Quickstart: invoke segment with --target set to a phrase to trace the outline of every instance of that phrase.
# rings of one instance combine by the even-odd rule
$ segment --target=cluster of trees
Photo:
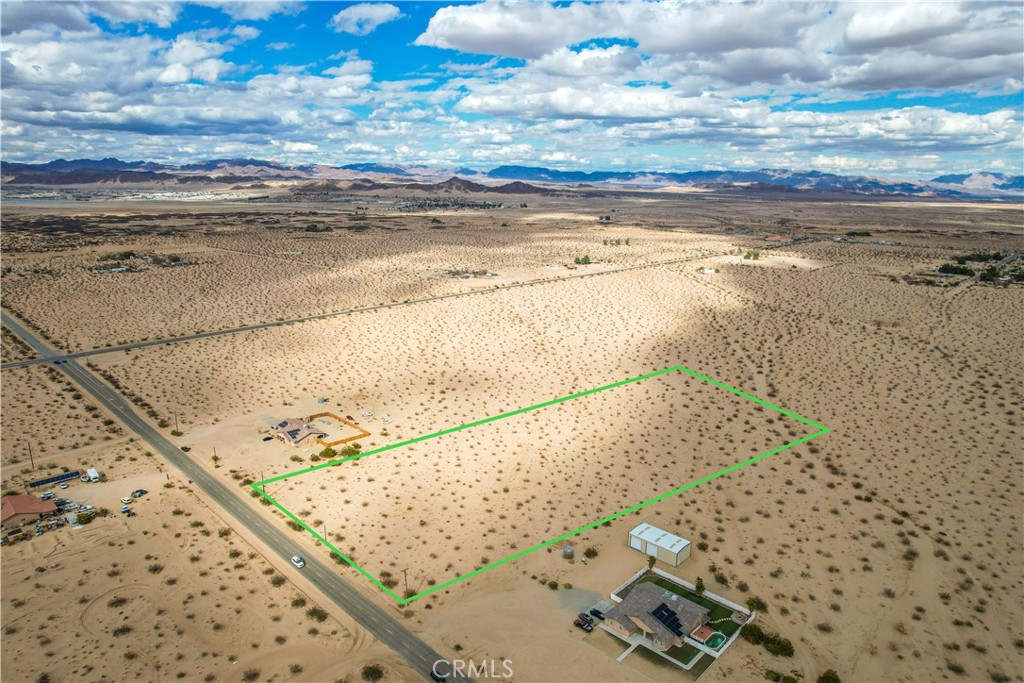
[[[744,255],[744,260],[759,260],[760,256],[760,250],[748,250]]]
[[[573,262],[578,265],[586,265],[591,263],[591,260],[589,256],[586,255],[581,257],[576,257]]]
[[[958,264],[963,265],[968,262],[976,262],[999,261],[1004,257],[1000,252],[989,253],[981,252],[975,252],[963,256],[955,257],[954,259]]]
[[[627,237],[625,240],[618,238],[616,239],[604,239],[602,243],[606,246],[619,246],[623,244],[626,246],[630,246],[630,241]]]
[[[947,263],[941,265],[938,269],[938,273],[949,274],[953,274],[969,276],[974,276],[976,271],[969,267],[961,265],[956,265]]]
[[[610,222],[611,220],[611,216],[609,215],[603,215],[599,217],[599,221],[604,222]]]
[[[305,227],[304,231],[308,233],[319,233],[330,232],[334,229],[327,225],[319,225],[315,223],[310,223]]]
[[[182,256],[175,254],[164,255],[154,254],[151,259],[153,263],[160,266],[182,262]]]
[[[982,272],[980,276],[980,280],[986,282],[992,282],[997,281],[1000,276],[999,272],[996,268],[992,267],[988,267]]]
[[[846,236],[855,237],[868,237],[872,236],[872,233],[868,231],[849,231],[845,232]]]
[[[100,261],[112,261],[110,260],[118,261],[136,258],[142,258],[145,254],[133,252],[135,251],[128,251],[118,252],[104,255],[99,258]]]

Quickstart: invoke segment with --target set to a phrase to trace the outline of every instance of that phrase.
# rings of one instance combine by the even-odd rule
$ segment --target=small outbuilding
[[[628,541],[629,547],[640,552],[664,562],[674,567],[679,565],[691,556],[691,542],[647,523],[643,523],[632,529],[629,533]]]

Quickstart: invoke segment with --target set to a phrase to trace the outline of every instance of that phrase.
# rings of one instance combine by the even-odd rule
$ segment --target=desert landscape
[[[4,209],[4,309],[62,350],[97,351],[78,361],[130,399],[150,422],[262,516],[287,529],[289,520],[248,485],[329,461],[315,441],[293,446],[271,438],[275,422],[328,411],[352,418],[371,435],[356,442],[364,452],[679,364],[829,427],[824,436],[400,606],[298,525],[287,533],[439,651],[515,662],[515,680],[678,680],[686,674],[638,653],[616,662],[622,644],[602,631],[580,634],[571,619],[647,563],[625,543],[628,529],[645,520],[694,541],[693,556],[673,572],[739,604],[757,604],[757,624],[794,642],[792,659],[741,641],[703,676],[710,680],[760,680],[769,669],[810,681],[831,668],[844,680],[1021,680],[1022,511],[1020,430],[1023,285],[952,277],[926,287],[903,279],[976,252],[1020,253],[1020,206],[997,203],[824,201],[637,192],[528,197],[526,206],[397,212],[396,201],[419,202],[418,193],[393,197],[310,203],[17,205]],[[65,527],[3,549],[4,680],[66,679],[357,680],[364,665],[380,664],[390,680],[419,680],[416,672],[266,551],[110,416],[94,406],[50,363],[3,369],[3,491],[68,468],[98,467],[108,481],[74,484],[63,496],[113,511],[78,530]],[[809,427],[680,373],[653,378],[269,484],[265,489],[399,595],[437,585],[807,434]],[[191,340],[102,352],[107,347],[325,314],[329,317]],[[69,600],[79,614],[76,628],[55,636],[47,615],[66,614]],[[118,497],[146,487],[137,517],[117,516]],[[34,357],[5,327],[4,363]],[[330,613],[321,623],[306,613],[315,606]],[[94,274],[116,262],[129,271]]]

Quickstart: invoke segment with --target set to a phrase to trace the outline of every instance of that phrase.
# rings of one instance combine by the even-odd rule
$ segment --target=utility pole
[[[34,461],[31,444],[30,442],[28,445],[28,450],[30,461],[31,468],[34,470]]]
[[[405,591],[407,595],[409,591],[408,587],[407,574],[407,568],[406,568],[402,570],[404,582],[405,584]]]
[[[174,414],[175,426],[175,432],[179,432],[180,431],[178,427],[178,418],[177,413]]]

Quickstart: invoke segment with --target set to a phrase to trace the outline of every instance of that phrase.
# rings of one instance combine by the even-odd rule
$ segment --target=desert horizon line
[[[455,175],[466,174],[486,175],[501,170],[517,170],[554,173],[569,176],[588,176],[595,180],[611,179],[620,176],[681,176],[705,173],[757,173],[770,172],[813,175],[842,178],[863,178],[899,181],[942,182],[946,179],[979,176],[1012,179],[1024,177],[1016,173],[988,168],[960,171],[953,169],[935,170],[917,175],[909,175],[895,171],[890,173],[868,169],[838,169],[826,170],[809,165],[747,165],[739,167],[714,165],[661,169],[623,164],[618,168],[579,165],[573,166],[553,166],[542,160],[534,160],[517,163],[483,164],[474,166],[469,162],[455,160],[450,162],[406,162],[385,158],[369,161],[347,161],[343,158],[335,161],[281,161],[272,157],[234,156],[195,157],[191,159],[161,160],[149,158],[123,159],[119,157],[109,156],[99,158],[86,156],[71,158],[60,156],[43,160],[40,156],[31,161],[0,158],[0,164],[45,167],[57,164],[119,163],[128,166],[136,165],[191,170],[213,170],[217,169],[190,169],[189,167],[209,164],[260,165],[273,166],[285,170],[299,170],[320,167],[339,170],[356,170],[374,173],[400,175],[393,170],[432,169],[436,172],[450,172]],[[106,169],[130,171],[138,169]]]

